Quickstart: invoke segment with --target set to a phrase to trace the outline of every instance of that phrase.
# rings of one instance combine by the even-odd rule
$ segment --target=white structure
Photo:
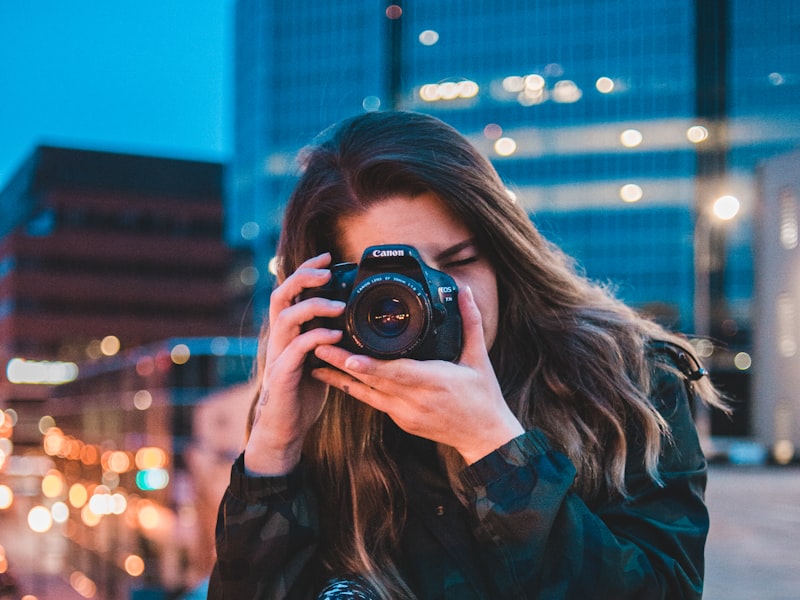
[[[753,424],[756,440],[771,449],[774,459],[779,462],[789,462],[800,448],[800,251],[798,247],[800,214],[800,149],[764,162],[760,167],[759,200],[754,222],[754,261],[755,283],[754,347],[755,361],[753,388]]]

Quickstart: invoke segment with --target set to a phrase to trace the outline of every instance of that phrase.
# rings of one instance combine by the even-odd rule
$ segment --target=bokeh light
[[[137,508],[137,515],[139,523],[143,529],[150,530],[158,528],[161,520],[158,510],[154,503],[147,501],[141,501]]]
[[[50,470],[42,479],[41,487],[43,495],[48,498],[55,498],[59,497],[64,493],[65,485],[64,476],[60,471],[54,470]]]
[[[137,360],[136,367],[136,371],[139,376],[143,377],[147,377],[153,374],[155,370],[155,363],[154,359],[150,356],[143,356]]]
[[[189,348],[186,344],[177,344],[170,350],[170,357],[173,363],[177,365],[181,365],[185,364],[189,361],[191,356],[191,352]]]
[[[26,519],[31,530],[37,533],[44,533],[50,530],[53,524],[53,518],[51,512],[44,506],[39,505],[31,508]]]
[[[119,338],[113,335],[108,335],[101,340],[100,345],[100,349],[103,355],[108,356],[114,356],[120,351],[121,345]]]
[[[483,132],[484,137],[490,140],[495,140],[502,136],[503,130],[501,126],[495,123],[489,123],[484,127]]]
[[[54,522],[61,524],[65,523],[69,517],[69,507],[63,502],[59,501],[54,503],[51,507],[50,511]]]
[[[418,38],[420,43],[426,46],[431,46],[436,44],[439,40],[439,35],[437,31],[431,30],[424,30],[419,34]]]
[[[38,425],[39,432],[46,435],[51,428],[55,427],[56,424],[54,418],[48,415],[40,418]]]
[[[785,439],[777,441],[773,447],[773,457],[776,463],[781,464],[787,464],[791,462],[794,456],[795,448],[791,440]]]
[[[635,129],[625,129],[620,135],[620,141],[623,146],[630,148],[638,147],[642,143],[643,139],[643,134],[639,130]]]
[[[506,157],[514,154],[517,149],[517,145],[515,140],[509,137],[502,137],[495,141],[494,148],[495,152],[500,156]]]
[[[258,268],[250,265],[243,267],[239,273],[239,277],[241,282],[244,286],[251,287],[257,284],[260,278],[260,274]]]
[[[378,96],[370,95],[365,97],[362,101],[362,108],[367,112],[374,112],[379,110],[382,104],[381,100]]]
[[[96,595],[97,589],[95,582],[83,573],[79,571],[75,571],[70,575],[69,582],[73,589],[85,598],[92,598]]]
[[[133,462],[130,455],[123,451],[113,451],[108,453],[107,459],[103,462],[107,464],[107,468],[111,471],[119,474],[124,473],[131,469]]]
[[[702,142],[708,139],[709,135],[708,130],[704,127],[699,125],[695,125],[688,128],[686,134],[687,139],[691,142],[697,144]]]
[[[439,83],[432,83],[421,86],[418,93],[421,100],[426,102],[449,101],[459,99],[466,99],[475,97],[480,92],[480,87],[476,82],[469,80],[463,80],[459,81],[447,81]]]
[[[622,186],[619,193],[621,198],[624,202],[631,203],[639,201],[643,196],[643,190],[639,185],[631,183]]]
[[[258,238],[260,234],[260,225],[254,221],[250,221],[243,224],[240,229],[240,234],[243,239],[250,241],[254,240]]]
[[[403,11],[400,5],[392,5],[387,7],[385,11],[386,17],[392,20],[395,20],[401,18]]]
[[[581,99],[583,92],[574,81],[568,80],[560,80],[554,85],[552,93],[552,98],[554,102],[561,103],[574,103]]]
[[[596,80],[595,86],[598,91],[604,94],[607,94],[613,91],[615,85],[612,79],[608,77],[601,77]]]
[[[740,201],[735,197],[730,195],[726,195],[715,200],[713,207],[713,211],[716,217],[725,221],[733,219],[738,214],[740,207]]]
[[[278,272],[279,264],[280,260],[278,256],[273,256],[268,262],[268,272],[273,276],[277,276]]]
[[[152,468],[140,471],[136,475],[136,483],[140,490],[148,491],[164,489],[169,484],[169,475],[165,468]]]
[[[230,350],[231,344],[230,340],[226,337],[222,336],[217,337],[213,338],[210,344],[210,349],[212,353],[216,356],[225,356],[228,352]]]
[[[163,449],[152,446],[140,448],[136,453],[135,458],[135,464],[138,469],[142,470],[165,467],[167,464],[167,454]]]
[[[97,446],[90,444],[85,444],[81,450],[80,461],[85,465],[89,466],[98,464],[100,460],[101,456],[99,448]]]
[[[81,522],[88,527],[95,527],[100,523],[102,519],[102,515],[95,512],[91,507],[91,503],[87,503],[82,507],[81,512]]]
[[[124,562],[124,566],[125,570],[130,576],[137,577],[143,574],[145,569],[145,565],[143,560],[139,555],[132,554],[127,556]]]
[[[68,498],[71,505],[76,508],[82,508],[88,500],[89,495],[87,489],[83,484],[78,482],[73,484],[69,489]]]
[[[746,352],[740,352],[735,355],[734,360],[734,364],[736,368],[743,371],[749,369],[752,365],[752,357]]]
[[[0,510],[4,510],[10,508],[14,501],[14,494],[11,488],[4,484],[0,484]]]
[[[153,400],[152,395],[148,390],[138,390],[134,395],[133,399],[133,403],[136,409],[141,410],[145,410],[149,409],[152,405]]]

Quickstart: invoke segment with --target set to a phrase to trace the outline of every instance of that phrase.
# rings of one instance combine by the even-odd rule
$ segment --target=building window
[[[798,243],[798,214],[797,199],[791,188],[784,188],[780,193],[779,197],[780,213],[780,228],[779,232],[781,245],[787,249],[793,249],[797,247]]]
[[[777,329],[778,349],[780,356],[787,357],[791,357],[795,356],[797,350],[796,331],[796,305],[794,299],[790,294],[783,292],[778,295],[777,300]]]

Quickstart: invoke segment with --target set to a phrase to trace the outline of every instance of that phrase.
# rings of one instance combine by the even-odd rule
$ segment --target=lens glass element
[[[392,359],[407,356],[427,337],[432,321],[432,308],[426,293],[419,282],[399,273],[384,272],[370,276],[356,286],[345,310],[346,328],[356,345],[366,353],[379,358]]]
[[[369,323],[375,332],[382,336],[389,337],[395,337],[401,334],[407,327],[411,316],[407,305],[401,300],[395,297],[387,296],[380,298],[373,302],[368,314]]]

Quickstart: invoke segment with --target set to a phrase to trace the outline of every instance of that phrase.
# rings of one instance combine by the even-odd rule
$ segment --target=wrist
[[[502,426],[486,432],[480,439],[475,439],[468,447],[458,450],[467,465],[471,465],[487,456],[519,436],[524,434],[525,430],[515,417],[512,421],[505,422]]]
[[[263,477],[287,475],[296,468],[300,462],[302,446],[301,444],[294,444],[273,446],[269,444],[259,442],[251,437],[244,452],[244,471],[246,475],[254,477]]]

